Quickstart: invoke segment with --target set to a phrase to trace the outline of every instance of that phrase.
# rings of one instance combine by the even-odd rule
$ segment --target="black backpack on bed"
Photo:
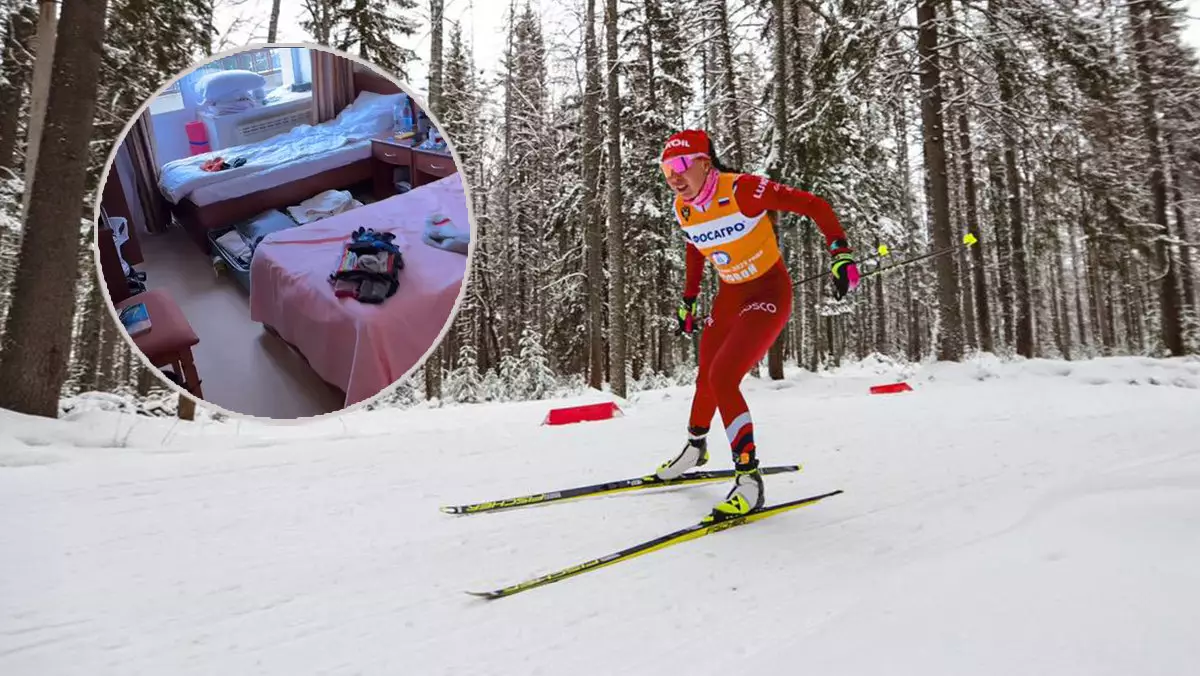
[[[339,267],[329,278],[334,287],[335,295],[342,297],[353,297],[364,303],[379,304],[396,293],[399,284],[398,273],[404,267],[401,252],[392,242],[396,236],[392,233],[383,233],[360,227],[351,234],[351,241],[344,246]]]

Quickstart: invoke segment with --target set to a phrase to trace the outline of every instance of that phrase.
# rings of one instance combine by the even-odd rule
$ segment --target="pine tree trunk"
[[[950,222],[954,243],[962,242],[964,234],[965,209],[961,171],[962,154],[958,145],[960,139],[954,132],[953,120],[958,117],[957,112],[963,105],[960,100],[956,105],[946,104],[943,110],[943,128],[946,154],[947,176],[947,189],[949,194]],[[957,247],[949,257],[953,260],[954,276],[958,290],[957,300],[963,323],[963,339],[965,349],[971,350],[977,347],[976,327],[974,317],[973,300],[970,283],[961,283],[970,279],[970,265],[968,259],[968,252],[965,247]],[[949,75],[943,83],[943,88],[951,101],[961,97],[954,87],[954,75],[958,66],[952,59],[947,61]],[[953,34],[948,32],[946,39],[952,45],[951,56],[954,49]],[[950,15],[947,13],[946,25],[950,24]],[[944,5],[950,5],[952,0],[945,0]]]
[[[806,368],[811,371],[816,371],[820,362],[821,343],[823,334],[820,315],[817,311],[814,296],[816,291],[811,284],[801,286],[801,311],[806,316],[805,325],[808,343],[806,347]],[[802,273],[805,277],[810,276],[816,270],[814,254],[814,240],[815,234],[813,228],[803,228],[801,238],[802,259],[804,263]]]
[[[76,256],[59,257],[55,265],[45,265],[46,252],[77,250],[80,227],[80,210],[84,200],[87,165],[85,161],[92,130],[107,0],[74,0],[64,5],[60,44],[56,47],[45,111],[45,137],[34,172],[16,282],[0,355],[0,407],[27,414],[57,417],[61,389],[67,377],[78,268]]]
[[[744,166],[745,160],[744,148],[738,112],[741,108],[737,92],[735,74],[735,66],[732,55],[732,48],[726,0],[712,0],[717,38],[717,44],[715,48],[719,50],[721,62],[721,74],[724,93],[719,99],[722,103],[720,108],[725,114],[723,131],[729,135],[731,146],[728,150],[734,166],[740,168]]]
[[[968,99],[959,108],[957,119],[962,167],[961,171],[966,209],[965,215],[967,231],[975,236],[977,242],[970,247],[973,289],[974,293],[973,309],[978,328],[978,345],[983,352],[992,353],[995,349],[993,337],[986,279],[984,250],[985,242],[980,226],[978,199],[976,188],[976,174],[970,128]],[[955,89],[960,96],[967,97],[967,90],[963,73],[964,67],[960,58],[957,33],[952,27],[948,36],[952,43],[951,58],[955,66],[954,73]],[[953,0],[947,0],[948,18],[953,27]]]
[[[305,7],[310,18],[311,26],[309,30],[312,34],[314,42],[322,45],[333,46],[334,39],[333,32],[338,20],[335,12],[341,0],[305,0]]]
[[[1094,328],[1089,320],[1090,315],[1085,310],[1083,301],[1084,289],[1088,289],[1089,309],[1098,299],[1091,295],[1092,261],[1087,258],[1087,248],[1081,256],[1079,245],[1079,237],[1086,235],[1090,218],[1089,205],[1082,177],[1082,159],[1077,145],[1075,151],[1075,178],[1078,186],[1079,214],[1078,223],[1071,221],[1068,232],[1072,259],[1073,282],[1075,294],[1076,315],[1078,319],[1080,345],[1087,351],[1091,349],[1094,333]]]
[[[3,350],[3,338],[8,311],[10,306],[12,286],[13,264],[17,256],[16,251],[19,247],[18,234],[5,227],[0,227],[0,350]],[[0,359],[4,358],[2,352],[0,352]]]
[[[149,395],[157,383],[155,373],[150,369],[140,364],[136,369],[137,393],[139,397],[145,397]]]
[[[1042,282],[1045,257],[1042,250],[1042,238],[1039,232],[1039,226],[1044,227],[1042,212],[1044,202],[1045,178],[1040,176],[1031,168],[1027,150],[1022,146],[1020,153],[1024,181],[1029,187],[1028,199],[1024,200],[1026,208],[1025,222],[1027,235],[1025,257],[1028,274],[1028,287],[1032,311],[1032,329],[1034,352],[1035,356],[1041,356],[1046,350],[1044,346],[1052,341],[1054,329],[1046,301],[1047,287]],[[1046,326],[1049,326],[1049,336],[1046,335]]]
[[[1020,178],[1017,163],[1018,143],[1011,125],[1004,125],[1003,135],[1004,141],[1005,187],[1007,191],[1007,214],[1009,221],[1009,258],[1011,269],[1012,292],[1016,350],[1019,355],[1029,358],[1034,353],[1033,312],[1029,283],[1029,274],[1025,251],[1025,227]],[[993,55],[998,75],[1001,104],[1005,111],[1013,110],[1014,88],[1004,47],[997,47]],[[998,0],[989,0],[989,11],[997,12]]]
[[[1113,306],[1116,298],[1108,293],[1105,279],[1106,275],[1094,246],[1089,242],[1086,247],[1089,258],[1089,293],[1092,303],[1093,321],[1100,334],[1100,343],[1103,348],[1102,354],[1106,355],[1111,354],[1115,346],[1116,338],[1112,318]]]
[[[659,99],[656,84],[658,74],[656,69],[655,46],[652,18],[658,15],[650,0],[644,0],[643,7],[645,18],[642,26],[644,34],[648,84],[648,110],[659,111]],[[667,264],[662,256],[655,256],[655,285],[649,303],[656,313],[651,316],[665,319],[670,317],[671,298],[667,291],[670,286],[670,277]],[[660,325],[659,321],[653,322],[651,334],[656,342],[655,370],[660,373],[670,373],[673,367],[671,334]],[[660,226],[668,237],[672,234],[674,223],[672,219],[661,219]]]
[[[271,12],[269,21],[267,43],[276,43],[277,32],[281,6],[281,0],[273,0]]]
[[[1133,0],[1128,6],[1130,11],[1136,64],[1140,83],[1142,125],[1149,153],[1149,187],[1152,199],[1154,221],[1161,229],[1164,236],[1171,232],[1167,217],[1167,191],[1158,117],[1158,99],[1156,91],[1157,67],[1150,53],[1149,0]],[[1161,240],[1157,248],[1159,257],[1166,267],[1166,272],[1160,283],[1161,323],[1162,339],[1170,356],[1180,356],[1184,353],[1178,271],[1175,262],[1175,247],[1165,240]]]
[[[1200,332],[1200,308],[1197,297],[1197,275],[1189,247],[1180,250],[1180,274],[1184,295],[1184,311],[1190,314],[1193,332]],[[1184,197],[1181,186],[1181,177],[1175,153],[1174,144],[1168,139],[1168,155],[1172,158],[1171,167],[1172,197],[1175,220],[1175,229],[1173,236],[1182,241],[1189,241],[1188,229],[1184,206]],[[1200,334],[1194,337],[1194,343],[1200,342]],[[1196,345],[1195,349],[1200,349],[1200,345]]]
[[[1074,225],[1069,230],[1072,266],[1072,280],[1075,314],[1077,321],[1076,325],[1078,330],[1078,344],[1086,353],[1091,347],[1092,342],[1091,335],[1092,331],[1089,320],[1089,315],[1084,306],[1084,298],[1086,283],[1090,276],[1090,265],[1081,255],[1078,244],[1078,240]]]
[[[36,164],[42,139],[54,63],[53,56],[56,46],[56,37],[58,22],[56,0],[39,0],[39,15],[35,46],[35,59],[32,78],[24,173],[26,186],[23,201],[23,214],[28,210],[31,197]]]
[[[37,16],[31,7],[23,6],[7,16],[2,61],[0,65],[0,169],[14,168],[14,157],[18,142],[18,129],[22,105],[31,70],[25,53],[33,48],[32,42],[36,29]]]
[[[625,377],[626,353],[626,323],[623,224],[621,184],[621,141],[618,45],[619,41],[617,0],[607,0],[605,23],[607,58],[608,163],[607,192],[609,275],[609,329],[611,352],[612,392],[621,398],[627,396],[627,385]]]
[[[122,386],[130,386],[132,382],[132,375],[133,377],[136,356],[134,354],[135,350],[130,348],[127,344],[123,344],[121,351],[122,356],[118,378],[119,382]]]
[[[1122,252],[1117,255],[1114,269],[1108,280],[1109,290],[1113,297],[1112,318],[1116,349],[1121,352],[1128,353],[1137,349],[1136,323],[1133,317],[1132,305],[1129,300],[1128,290],[1131,283],[1127,255]]]
[[[781,181],[785,155],[787,132],[787,83],[792,77],[787,68],[787,3],[783,0],[773,0],[775,39],[773,52],[774,86],[772,145],[772,154],[774,161],[767,169],[769,178],[775,181]],[[787,327],[768,349],[768,375],[773,380],[782,380],[784,376],[784,347],[788,339]],[[776,236],[779,237],[780,214],[771,214],[772,218],[776,225]]]
[[[912,277],[913,273],[911,267],[901,269],[905,305],[901,310],[901,316],[904,320],[906,339],[906,355],[911,362],[920,359],[921,347],[918,303]],[[905,150],[898,153],[901,187],[901,205],[904,230],[912,235],[912,239],[916,240],[919,234],[912,203],[911,169],[908,158],[908,152]],[[895,110],[895,121],[897,140],[897,148],[908,149],[908,124],[906,110],[908,103],[907,98],[901,94]]]
[[[426,397],[429,400],[439,400],[442,396],[441,360],[437,352],[429,356],[422,366],[425,381]]]
[[[117,343],[124,339],[117,334],[114,320],[111,314],[107,313],[99,317],[99,360],[96,390],[102,392],[112,392],[116,385],[116,369]]]
[[[988,172],[990,189],[989,200],[991,207],[996,259],[996,267],[999,284],[998,305],[1003,326],[1002,337],[1006,346],[1015,345],[1015,297],[1013,287],[1013,274],[1011,248],[1012,242],[1009,231],[1007,188],[1001,157],[992,149],[987,155]]]
[[[428,94],[429,105],[435,116],[440,117],[444,111],[442,100],[443,62],[442,46],[443,30],[444,0],[430,0],[430,7],[431,37]]]
[[[605,281],[602,265],[602,237],[598,193],[601,137],[599,120],[600,68],[595,32],[595,0],[587,0],[585,19],[585,82],[582,143],[583,161],[583,229],[587,234],[587,280],[589,295],[589,386],[598,390],[602,388],[604,370],[604,325],[603,286]]]
[[[79,386],[82,391],[93,391],[97,390],[100,359],[101,355],[99,335],[103,313],[108,313],[108,305],[97,277],[92,280],[91,289],[87,297],[87,301],[82,308],[84,316],[80,333],[83,339],[75,358],[79,366]]]
[[[874,351],[880,354],[887,355],[891,353],[891,348],[889,342],[887,304],[885,300],[885,277],[879,277],[874,280],[875,292],[874,301],[876,306],[874,318],[875,326],[873,344]],[[877,238],[874,243],[875,249],[878,250],[880,243]]]
[[[933,217],[933,241],[938,251],[953,246],[952,228],[949,218],[949,201],[942,115],[943,111],[936,19],[936,0],[920,0],[917,10],[918,32],[918,50],[921,63],[920,76],[922,93],[921,105],[926,173],[931,197]],[[963,329],[953,257],[942,256],[935,259],[938,287],[938,310],[939,326],[937,352],[941,361],[960,361],[963,354]]]
[[[1057,335],[1063,357],[1068,360],[1072,360],[1072,332],[1070,314],[1070,301],[1067,296],[1066,277],[1061,239],[1056,228],[1054,234],[1055,252],[1054,271],[1056,275],[1056,281],[1051,292],[1059,315],[1058,323],[1060,328]]]

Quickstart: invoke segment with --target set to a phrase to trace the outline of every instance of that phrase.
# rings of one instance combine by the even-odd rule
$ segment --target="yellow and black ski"
[[[672,480],[661,480],[655,475],[646,476],[511,498],[466,505],[448,506],[440,507],[441,511],[450,514],[472,514],[547,503],[579,498],[605,495],[627,491],[707,483],[733,478],[734,470],[712,470],[691,472]],[[765,475],[798,471],[802,468],[798,465],[761,467],[760,471]]]
[[[840,494],[842,489],[827,493],[770,506],[744,516],[724,518],[716,521],[711,515],[696,524],[633,546],[626,549],[533,579],[489,592],[466,592],[471,595],[489,599],[497,599],[555,582],[677,544],[759,520],[801,507],[813,504],[823,499]]]

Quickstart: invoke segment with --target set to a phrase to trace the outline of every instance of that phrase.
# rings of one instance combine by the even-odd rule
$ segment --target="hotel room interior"
[[[114,153],[100,197],[96,229],[98,266],[112,304],[138,348],[169,379],[202,400],[234,413],[288,420],[331,413],[373,397],[415,367],[436,344],[464,289],[471,231],[464,186],[447,144],[416,100],[382,74],[365,65],[322,50],[284,47],[252,49],[216,60],[181,77],[153,99],[131,127]],[[137,310],[149,314],[148,331],[138,321]]]

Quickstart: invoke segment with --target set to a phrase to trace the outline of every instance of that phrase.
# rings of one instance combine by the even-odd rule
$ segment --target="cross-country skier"
[[[697,302],[705,258],[712,262],[721,282],[700,340],[699,369],[689,423],[688,440],[680,455],[660,466],[656,473],[661,479],[672,479],[708,461],[706,438],[714,413],[719,409],[735,464],[734,486],[724,500],[715,506],[712,516],[717,519],[743,515],[759,509],[764,505],[764,488],[753,436],[753,426],[748,406],[740,391],[740,382],[753,365],[761,360],[787,323],[792,307],[792,281],[780,254],[768,211],[777,210],[810,216],[824,235],[830,255],[835,298],[840,299],[857,286],[860,277],[844,232],[831,206],[815,195],[755,175],[735,173],[722,165],[706,132],[688,129],[670,136],[660,158],[668,186],[675,190],[674,208],[677,221],[687,237],[686,283],[678,318],[681,331],[691,334],[697,322]]]

